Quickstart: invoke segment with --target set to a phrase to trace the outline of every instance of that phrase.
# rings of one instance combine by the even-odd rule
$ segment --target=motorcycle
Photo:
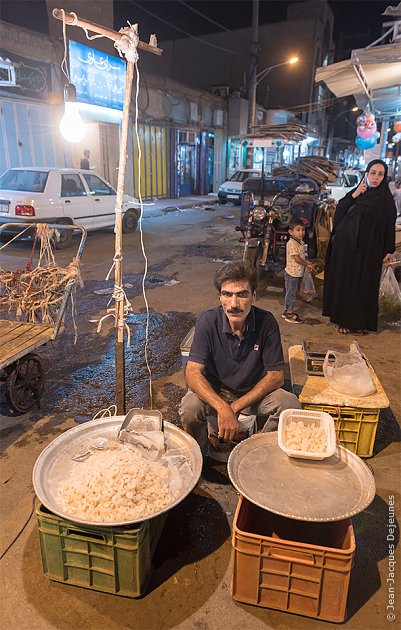
[[[261,268],[266,270],[269,257],[275,262],[279,260],[281,255],[285,254],[285,246],[289,237],[288,232],[288,222],[285,226],[286,219],[285,212],[280,206],[275,205],[279,197],[282,196],[286,188],[275,196],[270,204],[267,202],[264,206],[262,201],[256,201],[252,192],[243,193],[247,196],[243,201],[243,211],[241,214],[241,225],[235,227],[236,231],[241,231],[243,235],[244,246],[243,259],[252,263],[257,269]]]

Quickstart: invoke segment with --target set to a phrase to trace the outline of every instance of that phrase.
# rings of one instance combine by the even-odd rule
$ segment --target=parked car
[[[328,185],[329,192],[329,196],[335,199],[337,202],[344,197],[347,193],[358,185],[361,180],[361,174],[359,171],[355,171],[349,172],[345,171],[337,177],[336,181]]]
[[[247,178],[252,177],[252,178],[261,177],[261,170],[255,169],[242,169],[237,171],[226,181],[219,187],[218,195],[219,203],[225,203],[228,201],[239,204],[241,203],[241,197],[243,190],[243,183]]]
[[[83,226],[89,231],[100,228],[113,227],[115,223],[116,190],[105,180],[91,171],[78,169],[39,167],[22,167],[8,169],[0,178],[0,224],[21,222],[36,223],[53,223],[77,225]],[[124,194],[123,207],[123,232],[127,233],[136,231],[139,214],[138,201],[134,198]],[[72,230],[60,230],[57,234],[56,245],[57,249],[64,249],[71,244]]]

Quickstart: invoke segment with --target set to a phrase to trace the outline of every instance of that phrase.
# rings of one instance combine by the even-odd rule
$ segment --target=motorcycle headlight
[[[262,207],[258,207],[254,209],[253,216],[254,220],[259,221],[263,221],[266,217],[266,212],[264,208]]]

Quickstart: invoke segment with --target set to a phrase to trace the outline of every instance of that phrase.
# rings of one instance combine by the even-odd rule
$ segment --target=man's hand
[[[233,440],[236,436],[238,432],[239,428],[239,423],[237,417],[237,415],[228,404],[226,407],[218,412],[217,421],[218,419],[218,437],[228,441]]]

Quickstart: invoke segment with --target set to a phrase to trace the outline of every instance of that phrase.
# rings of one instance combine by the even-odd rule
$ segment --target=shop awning
[[[364,108],[367,102],[371,102],[378,115],[396,115],[401,113],[401,42],[354,50],[350,59],[316,69],[315,81],[324,81],[333,94],[338,97],[353,95],[359,107]]]

